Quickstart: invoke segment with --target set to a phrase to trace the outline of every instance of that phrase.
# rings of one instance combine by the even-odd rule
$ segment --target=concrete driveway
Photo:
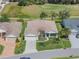
[[[36,47],[36,43],[37,37],[30,36],[26,36],[28,37],[25,37],[26,43],[26,47],[24,53],[36,53],[37,51]]]
[[[76,38],[76,34],[78,33],[72,33],[69,35],[69,39],[71,43],[71,48],[79,48],[79,38]]]

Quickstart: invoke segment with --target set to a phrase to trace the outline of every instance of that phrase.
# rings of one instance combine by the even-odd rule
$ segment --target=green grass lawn
[[[52,12],[60,12],[58,11],[66,9],[70,11],[71,16],[79,16],[79,6],[77,5],[66,5],[52,4],[38,5],[31,5],[23,7],[17,6],[17,3],[11,3],[7,5],[6,5],[4,9],[1,13],[2,14],[6,14],[11,17],[15,17],[26,18],[31,18],[32,19],[39,18],[41,12],[44,11],[45,12],[50,16]]]
[[[63,48],[67,48],[71,47],[69,40],[61,39],[62,40],[57,39],[53,38],[55,39],[52,38],[51,39],[45,42],[37,42],[37,49],[38,51],[47,50],[56,49]]]
[[[76,59],[77,58],[78,59],[79,57],[78,56],[76,57],[65,57],[53,58],[51,59]]]
[[[16,43],[15,52],[15,54],[22,54],[25,50],[26,41],[25,40],[21,40],[23,41]]]

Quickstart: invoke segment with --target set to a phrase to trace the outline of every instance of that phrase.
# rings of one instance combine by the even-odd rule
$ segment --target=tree
[[[51,18],[52,20],[56,18],[57,14],[58,13],[53,12],[51,16]]]
[[[10,20],[6,14],[2,14],[4,15],[1,15],[0,20],[0,22],[9,22]]]
[[[59,11],[59,18],[61,19],[65,19],[69,17],[70,17],[69,11],[65,10],[61,11]]]
[[[21,6],[26,6],[28,4],[28,0],[19,0],[18,5]]]
[[[41,5],[46,3],[46,0],[35,0],[36,4],[41,4]]]
[[[68,36],[71,32],[68,28],[64,28],[60,31],[60,35],[59,33],[60,37],[65,38],[69,37]]]
[[[47,14],[44,12],[43,11],[40,15],[40,19],[43,19],[47,17]]]

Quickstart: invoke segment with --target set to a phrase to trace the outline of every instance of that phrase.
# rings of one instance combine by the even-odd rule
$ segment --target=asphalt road
[[[13,56],[12,57],[8,57],[0,58],[1,59],[20,59],[22,57],[30,57],[32,59],[50,59],[56,57],[61,57],[65,56],[64,57],[73,55],[71,56],[79,56],[79,49],[57,49],[55,50],[45,51],[31,54],[26,54]]]

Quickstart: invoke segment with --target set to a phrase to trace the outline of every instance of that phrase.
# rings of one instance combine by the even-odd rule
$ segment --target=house
[[[73,29],[79,32],[79,18],[73,18],[69,19],[64,19],[62,23],[62,26],[66,28],[69,28],[71,31]],[[75,32],[75,31],[74,30],[74,32]]]
[[[16,39],[19,35],[21,31],[21,23],[19,22],[0,22],[0,38],[5,38],[5,40],[10,40],[8,39],[12,40],[16,40]]]
[[[66,28],[70,28],[68,29],[72,32],[68,35],[70,36],[68,37],[71,43],[71,48],[79,48],[79,18],[72,18],[70,19],[64,19],[62,23],[62,26]]]
[[[58,33],[56,26],[55,21],[41,20],[31,20],[33,21],[29,21],[28,20],[27,25],[25,32],[25,39],[27,43],[25,44],[27,45],[25,51],[25,53],[36,53],[37,51],[36,46],[36,42],[38,39],[38,38],[41,34],[42,33],[44,37],[46,37],[47,38],[52,36],[53,37],[57,37],[57,33]]]
[[[55,21],[42,20],[34,20],[32,21],[28,21],[27,24],[27,28],[25,34],[25,36],[30,35],[39,36],[40,34],[40,32],[44,32],[44,35],[45,37],[56,36],[58,32],[57,29],[55,22]]]

